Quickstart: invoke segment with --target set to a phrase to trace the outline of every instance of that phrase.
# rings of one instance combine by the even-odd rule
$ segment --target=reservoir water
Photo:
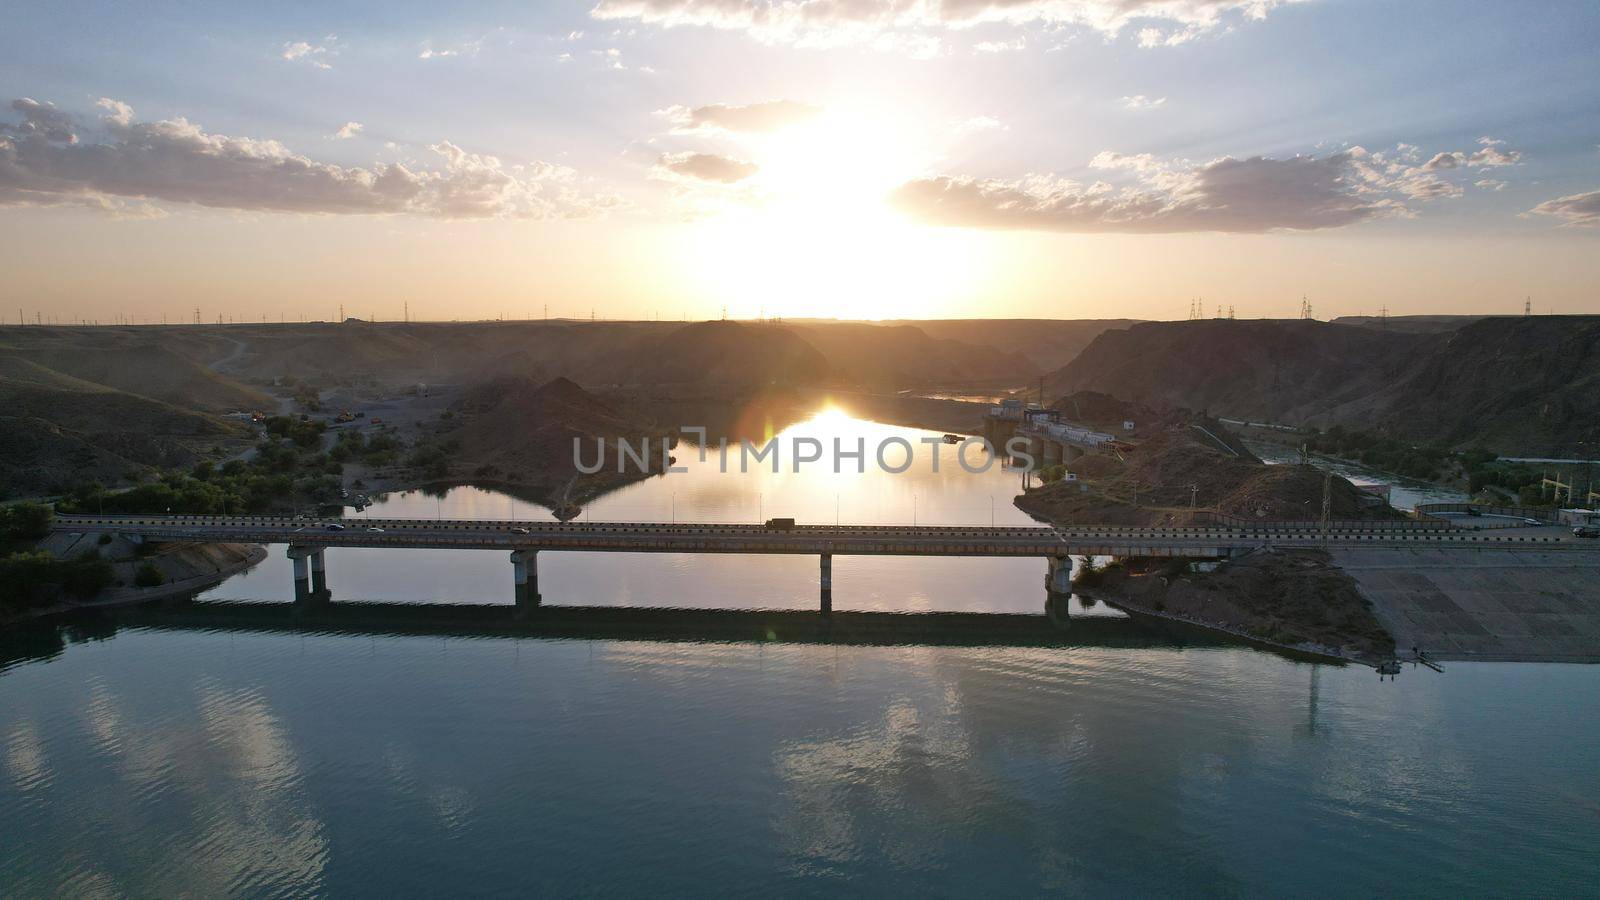
[[[1317,666],[1238,647],[875,647],[193,630],[115,626],[94,619],[0,632],[0,894],[16,896],[653,894],[964,896],[978,894],[1595,895],[1600,825],[1600,667],[1452,663],[1443,674],[1408,669],[1392,683],[1363,668]],[[918,463],[903,475],[805,470],[725,475],[686,446],[677,451],[687,471],[638,483],[592,504],[593,519],[752,521],[778,515],[810,521],[1028,524],[1009,502],[1019,478],[998,466],[979,476],[962,472],[945,444],[940,473],[929,471],[929,445],[917,444]],[[815,558],[540,553],[541,589],[547,604],[804,609],[816,605]],[[1043,561],[836,559],[834,608],[1044,613]],[[510,568],[503,553],[332,550],[327,561],[334,600],[511,604]],[[366,512],[372,516],[549,517],[547,512],[487,491],[459,487],[441,496],[394,494]],[[266,562],[206,593],[199,602],[288,601],[293,593],[282,546]],[[827,414],[782,430],[821,438],[927,434]],[[1117,614],[1074,604],[1073,616]]]

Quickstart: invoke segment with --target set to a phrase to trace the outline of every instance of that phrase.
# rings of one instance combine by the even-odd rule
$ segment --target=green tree
[[[158,586],[165,582],[165,577],[153,562],[147,560],[138,567],[135,574],[134,585],[142,588]]]

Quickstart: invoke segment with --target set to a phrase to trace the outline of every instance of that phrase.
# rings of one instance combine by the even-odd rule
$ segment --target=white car
[[[519,526],[512,529],[513,532],[519,534],[526,535],[531,533],[529,528]]]
[[[373,526],[366,529],[367,533],[373,533],[380,534],[384,533],[384,529],[380,527]]]

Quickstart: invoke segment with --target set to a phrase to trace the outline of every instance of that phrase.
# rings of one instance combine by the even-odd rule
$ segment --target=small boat
[[[963,436],[951,433],[947,433],[942,436],[945,444],[959,444],[964,440]]]

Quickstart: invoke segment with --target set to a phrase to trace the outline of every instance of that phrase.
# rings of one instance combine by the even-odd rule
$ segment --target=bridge
[[[1043,558],[1046,562],[1045,585],[1048,597],[1071,595],[1071,556],[1224,558],[1266,546],[1293,548],[1369,546],[1507,548],[1559,549],[1560,537],[1552,534],[1484,534],[1435,523],[1383,520],[1330,523],[1297,522],[1169,527],[1091,525],[1060,527],[798,525],[789,530],[742,524],[605,523],[497,520],[319,519],[261,516],[62,516],[53,520],[52,530],[74,533],[113,533],[155,542],[284,544],[293,563],[296,600],[328,596],[325,550],[332,548],[453,549],[506,550],[510,556],[516,602],[523,610],[540,605],[536,557],[540,550],[615,552],[789,554],[816,555],[820,561],[820,610],[832,612],[832,559],[834,555],[879,555]]]

